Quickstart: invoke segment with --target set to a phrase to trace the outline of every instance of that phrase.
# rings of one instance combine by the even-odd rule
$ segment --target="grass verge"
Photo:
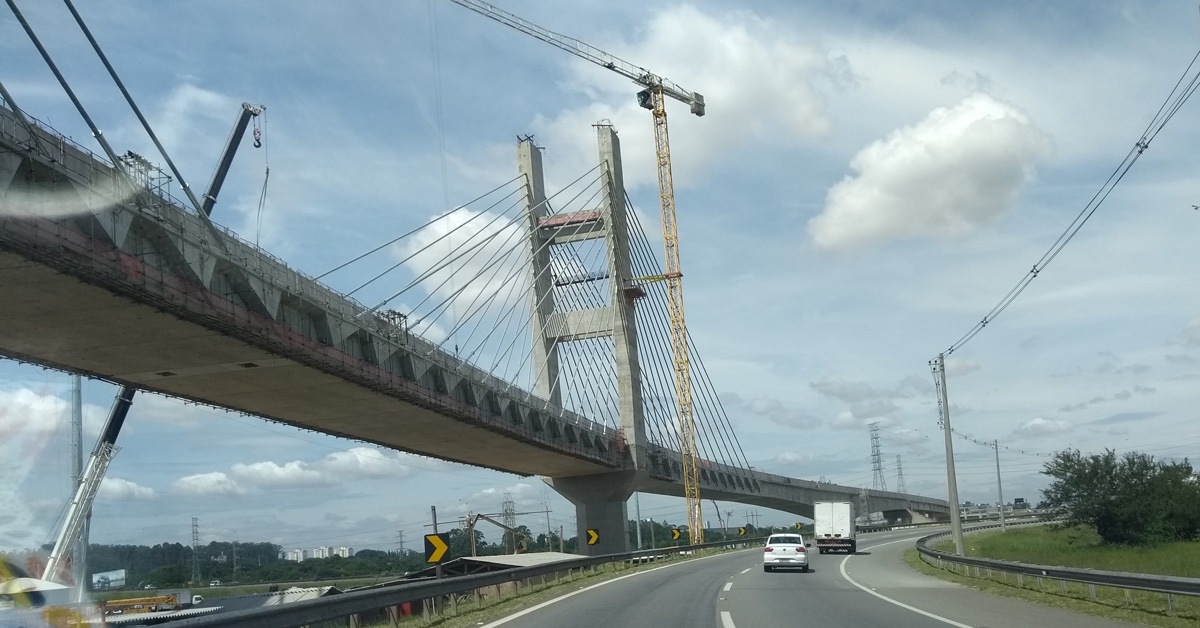
[[[1082,584],[1050,580],[1046,578],[1023,577],[959,566],[956,572],[926,563],[915,548],[905,552],[904,560],[916,571],[983,591],[1115,620],[1172,628],[1194,627],[1200,624],[1200,599],[1182,596],[1173,596],[1171,609],[1164,594],[1139,591],[1130,591],[1100,586],[1092,587]],[[975,550],[967,553],[980,556],[981,549],[992,546],[979,542],[984,535],[970,535],[968,545]],[[1021,561],[1045,564],[1046,558]],[[1021,560],[1000,556],[988,556],[1005,560]]]

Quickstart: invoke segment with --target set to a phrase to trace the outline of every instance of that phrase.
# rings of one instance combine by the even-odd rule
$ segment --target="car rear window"
[[[768,538],[768,544],[802,544],[802,537],[798,535],[775,535]]]

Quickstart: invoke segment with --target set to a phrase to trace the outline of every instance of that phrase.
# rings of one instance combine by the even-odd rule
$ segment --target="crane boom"
[[[689,105],[692,115],[704,116],[705,104],[702,94],[685,90],[669,80],[574,38],[551,31],[480,0],[450,0],[457,4],[574,55],[618,73],[644,88],[637,96],[639,106],[650,110],[653,116],[657,167],[665,252],[665,271],[660,279],[666,280],[677,399],[681,457],[683,461],[683,481],[688,513],[689,536],[692,544],[703,543],[703,523],[699,490],[699,470],[694,419],[692,409],[690,370],[682,286],[682,280],[665,100],[668,96]]]
[[[672,81],[579,40],[547,29],[481,0],[450,0],[455,3],[590,62],[615,72],[646,88],[660,87],[664,94],[689,105],[692,113],[698,116],[705,115],[704,97],[700,94],[683,89]]]

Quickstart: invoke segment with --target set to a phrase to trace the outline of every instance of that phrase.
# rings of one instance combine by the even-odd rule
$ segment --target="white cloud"
[[[973,360],[954,357],[945,358],[945,367],[947,376],[958,376],[965,375],[980,370],[981,366],[977,361]]]
[[[885,437],[890,442],[901,445],[912,445],[924,442],[928,440],[928,436],[912,428],[898,428],[888,432]]]
[[[959,237],[1011,210],[1021,189],[1034,178],[1034,163],[1051,151],[1051,142],[1024,113],[983,93],[974,93],[952,108],[937,108],[918,124],[900,129],[860,151],[850,163],[856,175],[848,176],[828,190],[824,210],[809,222],[809,232],[817,246],[829,249],[849,249],[893,240],[932,236]]]
[[[42,395],[26,388],[21,388],[16,390],[0,390],[0,433],[4,438],[0,440],[8,442],[21,435],[28,437],[43,437],[53,433],[67,420],[70,405],[63,400],[52,395]]]
[[[340,479],[371,478],[392,478],[408,476],[412,473],[411,469],[403,463],[404,454],[389,450],[383,450],[372,447],[356,447],[346,451],[332,453],[315,465],[322,471]]]
[[[799,453],[788,451],[779,454],[775,456],[774,460],[781,465],[789,466],[805,464],[814,460],[815,456],[810,453],[799,454]]]
[[[1181,334],[1181,339],[1184,345],[1191,347],[1200,346],[1200,318],[1195,318],[1188,322]]]
[[[409,476],[413,471],[404,463],[406,455],[399,452],[363,446],[331,453],[319,460],[312,462],[296,460],[281,464],[271,461],[234,464],[231,469],[233,476],[244,483],[261,488],[287,488],[336,486],[352,480],[376,478],[395,478]]]
[[[232,466],[232,473],[238,479],[249,484],[264,488],[286,488],[324,486],[332,485],[336,483],[332,477],[315,469],[310,468],[308,464],[302,461],[291,461],[282,465],[269,461],[263,461],[247,464],[237,463]]]
[[[141,501],[154,499],[155,493],[153,489],[140,485],[135,482],[115,477],[104,477],[97,498],[112,501]]]
[[[1040,436],[1065,432],[1070,431],[1074,428],[1073,424],[1067,421],[1059,419],[1048,419],[1037,417],[1021,423],[1013,433],[1018,436]]]
[[[527,258],[521,245],[525,240],[521,226],[508,222],[515,216],[461,209],[442,217],[392,249],[393,256],[399,260],[406,260],[414,275],[420,279],[422,289],[433,295],[409,318],[413,331],[433,342],[441,342],[444,337],[440,324],[445,320],[451,324],[477,307],[480,301],[490,298],[522,303],[526,300]],[[450,300],[449,313],[438,311],[439,304]]]
[[[727,393],[721,395],[721,402],[726,411],[735,416],[742,412],[764,417],[776,424],[788,427],[803,429],[814,427],[820,424],[820,419],[798,409],[788,408],[778,399],[763,397],[746,400],[737,394]]]
[[[712,15],[685,4],[662,9],[649,19],[636,41],[589,41],[620,57],[636,63],[653,63],[649,68],[686,89],[702,93],[709,105],[703,119],[692,115],[684,105],[671,99],[667,105],[677,187],[701,180],[704,173],[730,157],[730,153],[751,147],[760,150],[767,145],[794,145],[827,135],[832,127],[822,89],[854,87],[856,79],[845,57],[832,58],[825,50],[794,35],[779,24],[748,11],[734,11]],[[597,155],[593,139],[583,131],[600,120],[610,120],[622,135],[625,186],[631,190],[656,183],[653,129],[650,113],[637,105],[635,95],[640,88],[625,78],[583,62],[573,62],[568,86],[588,95],[589,104],[547,116],[537,115],[532,125],[540,141],[554,151],[556,163],[576,176],[594,166]]]
[[[199,496],[242,495],[246,493],[245,489],[239,485],[237,481],[229,477],[224,472],[210,472],[185,476],[174,482],[172,486],[175,492],[183,495]]]

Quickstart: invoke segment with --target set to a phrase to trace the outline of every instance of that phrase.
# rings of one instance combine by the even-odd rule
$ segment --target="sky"
[[[1200,16],[1191,2],[784,2],[526,1],[501,7],[646,67],[707,98],[708,114],[698,119],[675,101],[668,104],[688,325],[751,466],[764,471],[855,486],[873,484],[869,424],[878,424],[888,489],[897,489],[896,456],[909,492],[946,498],[945,455],[929,361],[961,338],[1023,277],[1097,192],[1140,137],[1200,46]],[[515,177],[515,138],[531,133],[545,150],[548,189],[558,190],[595,164],[595,122],[610,120],[622,138],[625,185],[647,231],[658,230],[652,126],[629,81],[443,0],[339,3],[290,1],[157,3],[99,0],[79,5],[84,18],[192,188],[205,186],[242,101],[266,105],[263,149],[242,146],[213,216],[309,275],[317,275]],[[978,442],[998,441],[1005,499],[1040,500],[1046,456],[1061,449],[1141,451],[1168,458],[1194,457],[1200,441],[1194,409],[1200,361],[1200,248],[1194,246],[1200,191],[1192,152],[1200,132],[1190,101],[1153,141],[1092,218],[1008,309],[947,359],[949,405],[954,428]],[[154,395],[142,395],[135,403],[94,509],[91,540],[98,543],[190,542],[194,516],[202,540],[274,541],[287,549],[323,546],[386,549],[417,548],[435,506],[443,526],[470,512],[498,513],[507,492],[531,530],[575,526],[573,508],[535,477],[520,477],[396,452]],[[0,364],[0,504],[0,550],[47,543],[71,492],[68,375],[6,360]],[[27,18],[114,148],[156,153],[65,8],[56,3],[22,2]],[[21,108],[95,151],[100,149],[12,15],[0,15],[0,78]],[[959,493],[963,501],[996,501],[993,449],[955,438]],[[84,382],[86,439],[92,442],[117,389],[102,381]],[[643,495],[641,517],[684,523],[684,500]],[[348,292],[372,274],[352,268],[327,279],[332,288]],[[796,516],[758,508],[762,524],[789,524]],[[721,503],[736,526],[755,508]],[[266,203],[259,202],[269,164]]]

